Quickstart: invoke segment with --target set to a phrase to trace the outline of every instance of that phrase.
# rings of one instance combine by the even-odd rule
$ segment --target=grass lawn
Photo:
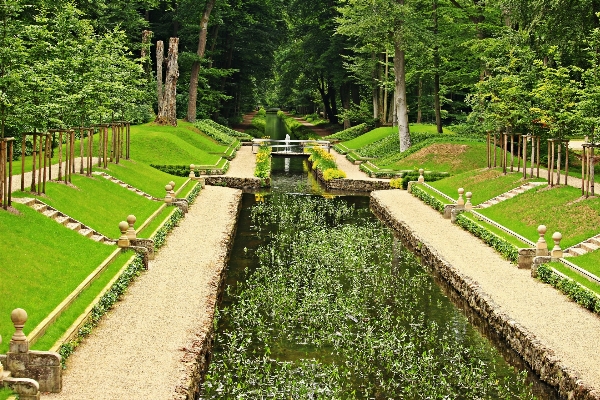
[[[463,142],[441,143],[435,143],[412,154],[392,164],[380,166],[386,168],[397,170],[420,168],[427,170],[442,172],[448,172],[451,174],[459,174],[466,171],[483,168],[486,166],[486,144],[469,141]]]
[[[37,196],[40,200],[109,237],[116,238],[120,235],[118,224],[131,214],[135,215],[138,221],[144,221],[162,204],[147,199],[102,177],[89,178],[84,176],[74,175],[72,181],[74,187],[52,182],[46,183],[46,196]],[[30,193],[15,192],[15,196],[31,196]],[[161,188],[164,194],[164,184]]]
[[[532,180],[539,181],[537,178],[524,180],[522,178],[522,174],[515,172],[504,175],[501,168],[494,169],[482,169],[472,170],[430,183],[430,185],[441,191],[456,200],[458,196],[457,188],[464,187],[465,193],[469,191],[473,193],[472,201],[473,205],[477,205],[510,190],[518,187]]]
[[[563,264],[559,262],[550,262],[549,265],[563,274],[598,294],[600,294],[600,285],[597,284],[591,281],[572,270]],[[590,272],[593,271],[589,269],[577,262],[580,257],[584,257],[588,255],[582,256],[569,258],[569,261]],[[592,268],[596,271],[595,275],[598,276],[597,272],[598,268],[596,264],[596,266]],[[587,261],[583,263],[588,265],[588,267],[592,267]],[[598,256],[596,256],[596,262],[598,262]]]
[[[600,278],[600,251],[596,251],[587,253],[583,255],[575,257],[569,257],[568,261],[582,268]],[[600,290],[597,292],[600,293]]]
[[[538,241],[537,227],[541,224],[546,225],[548,230],[546,236],[549,248],[553,247],[552,233],[558,231],[564,235],[560,245],[563,249],[576,244],[597,234],[600,226],[600,198],[581,199],[580,194],[580,189],[562,186],[551,188],[538,188],[530,190],[516,197],[499,203],[479,212],[531,240]]]
[[[364,146],[382,139],[394,133],[397,133],[397,128],[391,127],[381,127],[372,130],[356,138],[349,141],[343,143],[347,148],[352,149],[358,149]]]
[[[13,335],[14,329],[10,320],[10,312],[16,308],[23,308],[29,313],[29,319],[25,327],[26,334],[32,330],[110,254],[114,251],[115,247],[97,243],[60,225],[27,206],[14,204],[20,215],[0,211],[0,231],[4,233],[0,250],[0,309],[3,313],[0,320],[0,334],[3,338],[8,339]],[[0,352],[5,352],[8,348],[8,340],[4,340],[0,347]]]
[[[131,158],[139,162],[147,164],[173,165],[206,164],[210,165],[215,164],[221,156],[210,152],[224,152],[227,147],[218,144],[188,123],[179,120],[177,127],[167,127],[148,124],[131,127]]]
[[[165,195],[165,185],[172,181],[176,182],[176,190],[185,182],[187,178],[175,176],[158,170],[146,164],[132,160],[122,160],[120,164],[109,164],[107,170],[95,168],[98,171],[102,171],[123,181],[147,193],[162,199]]]

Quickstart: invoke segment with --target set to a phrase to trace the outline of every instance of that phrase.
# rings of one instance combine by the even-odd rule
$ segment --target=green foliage
[[[205,122],[211,120],[202,120],[195,122],[194,126],[208,136],[212,138],[219,143],[227,146],[235,144],[237,139],[231,135],[223,129],[215,127],[219,125],[211,121],[211,123]]]
[[[430,206],[434,209],[443,214],[445,205],[440,201],[434,197],[430,195],[425,191],[418,185],[411,185],[411,191],[412,195],[418,198],[426,204]]]
[[[542,265],[538,267],[537,274],[537,278],[543,282],[555,287],[574,301],[587,309],[596,313],[600,313],[600,298],[597,294],[581,285],[569,278],[557,274],[552,268],[547,265]]]
[[[311,129],[303,125],[299,122],[293,118],[288,116],[282,111],[278,111],[277,116],[283,120],[287,128],[290,132],[291,137],[301,140],[306,140],[313,139],[318,140],[321,138],[314,133]]]
[[[305,151],[311,154],[308,159],[312,164],[312,169],[324,171],[328,169],[337,169],[334,156],[329,153],[319,146],[314,147],[305,149]]]
[[[203,132],[216,130],[221,132],[227,135],[240,140],[241,141],[248,141],[252,139],[250,135],[237,131],[222,125],[212,120],[208,119],[202,119],[204,120],[197,121],[195,125],[198,129],[202,130]]]
[[[348,141],[353,139],[367,132],[368,127],[366,123],[363,123],[341,131],[331,135],[328,135],[325,139],[329,140],[333,139],[343,141]]]
[[[254,176],[261,178],[263,184],[271,175],[271,147],[264,145],[266,146],[260,146],[256,156],[256,165],[254,173]]]
[[[456,221],[457,225],[461,227],[475,236],[483,240],[487,244],[499,253],[506,259],[512,262],[516,262],[518,258],[518,249],[511,243],[491,232],[484,227],[471,220],[463,215],[458,215]]]
[[[395,247],[392,233],[364,211],[354,209],[342,200],[325,200],[316,197],[283,195],[269,198],[253,207],[251,217],[255,237],[264,241],[262,245],[246,249],[244,264],[257,260],[258,266],[244,270],[244,279],[229,287],[229,304],[219,310],[215,349],[203,387],[203,398],[298,398],[343,399],[368,398],[380,395],[385,398],[475,398],[529,397],[527,388],[513,385],[522,378],[511,374],[499,375],[490,364],[498,356],[485,345],[486,341],[470,333],[466,320],[446,308],[430,277],[422,270],[415,256],[405,250]],[[439,315],[452,313],[452,324],[445,324]],[[467,334],[456,335],[456,329]]]
[[[323,174],[323,178],[325,181],[329,181],[333,179],[341,179],[346,178],[346,173],[343,171],[339,169],[335,168],[329,168],[324,170]]]

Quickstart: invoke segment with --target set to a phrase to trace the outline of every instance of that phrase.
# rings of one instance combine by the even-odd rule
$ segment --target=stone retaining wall
[[[497,304],[485,293],[481,289],[478,284],[462,274],[444,259],[435,249],[428,246],[403,222],[396,220],[385,206],[379,203],[377,198],[371,197],[371,208],[376,215],[397,234],[399,238],[421,256],[422,261],[439,274],[450,286],[454,288],[473,310],[479,314],[508,344],[515,351],[523,358],[542,380],[558,390],[559,394],[564,398],[585,400],[600,399],[600,393],[589,387],[579,379],[575,371],[562,364],[552,350],[540,343],[532,333],[502,312]]]
[[[183,349],[184,353],[181,364],[185,378],[185,383],[176,388],[173,399],[186,400],[194,400],[199,398],[200,390],[200,386],[208,369],[211,357],[214,338],[214,326],[213,321],[215,312],[222,298],[226,273],[225,273],[236,232],[242,201],[242,192],[237,193],[237,204],[236,211],[230,215],[233,222],[231,231],[227,233],[227,237],[223,244],[226,247],[225,258],[218,261],[219,273],[209,285],[214,289],[211,293],[210,297],[207,301],[206,315],[213,316],[207,325],[199,332],[189,348]]]
[[[218,186],[224,186],[232,188],[247,189],[255,189],[270,186],[270,178],[267,179],[265,185],[262,185],[261,178],[243,178],[223,176],[203,176],[207,185]]]
[[[343,179],[333,179],[328,181],[324,180],[322,170],[312,170],[312,163],[308,161],[310,167],[318,180],[329,190],[337,190],[351,192],[370,192],[376,190],[383,190],[392,189],[390,186],[389,181],[367,180]]]

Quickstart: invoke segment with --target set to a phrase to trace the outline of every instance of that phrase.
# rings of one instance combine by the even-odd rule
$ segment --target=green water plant
[[[490,366],[498,356],[474,331],[459,335],[468,325],[466,318],[453,314],[453,324],[446,324],[436,318],[445,308],[436,296],[435,284],[411,253],[398,246],[392,234],[365,209],[359,211],[341,199],[282,195],[270,197],[253,207],[251,217],[257,235],[265,238],[264,244],[256,248],[246,248],[244,257],[256,259],[258,265],[245,269],[246,280],[226,289],[230,298],[218,314],[219,331],[216,337],[214,354],[203,388],[202,398],[309,398],[320,399],[397,398],[531,398],[527,386],[515,386],[524,376]]]

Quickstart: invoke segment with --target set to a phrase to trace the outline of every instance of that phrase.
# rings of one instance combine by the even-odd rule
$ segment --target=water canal
[[[369,197],[361,195],[326,193],[313,178],[302,158],[274,159],[271,192],[245,193],[227,274],[226,288],[217,319],[217,331],[210,368],[203,386],[203,398],[344,399],[388,399],[463,398],[556,399],[555,392],[535,378],[518,356],[492,334],[487,334],[485,321],[480,321],[451,289],[438,279],[369,211]]]

